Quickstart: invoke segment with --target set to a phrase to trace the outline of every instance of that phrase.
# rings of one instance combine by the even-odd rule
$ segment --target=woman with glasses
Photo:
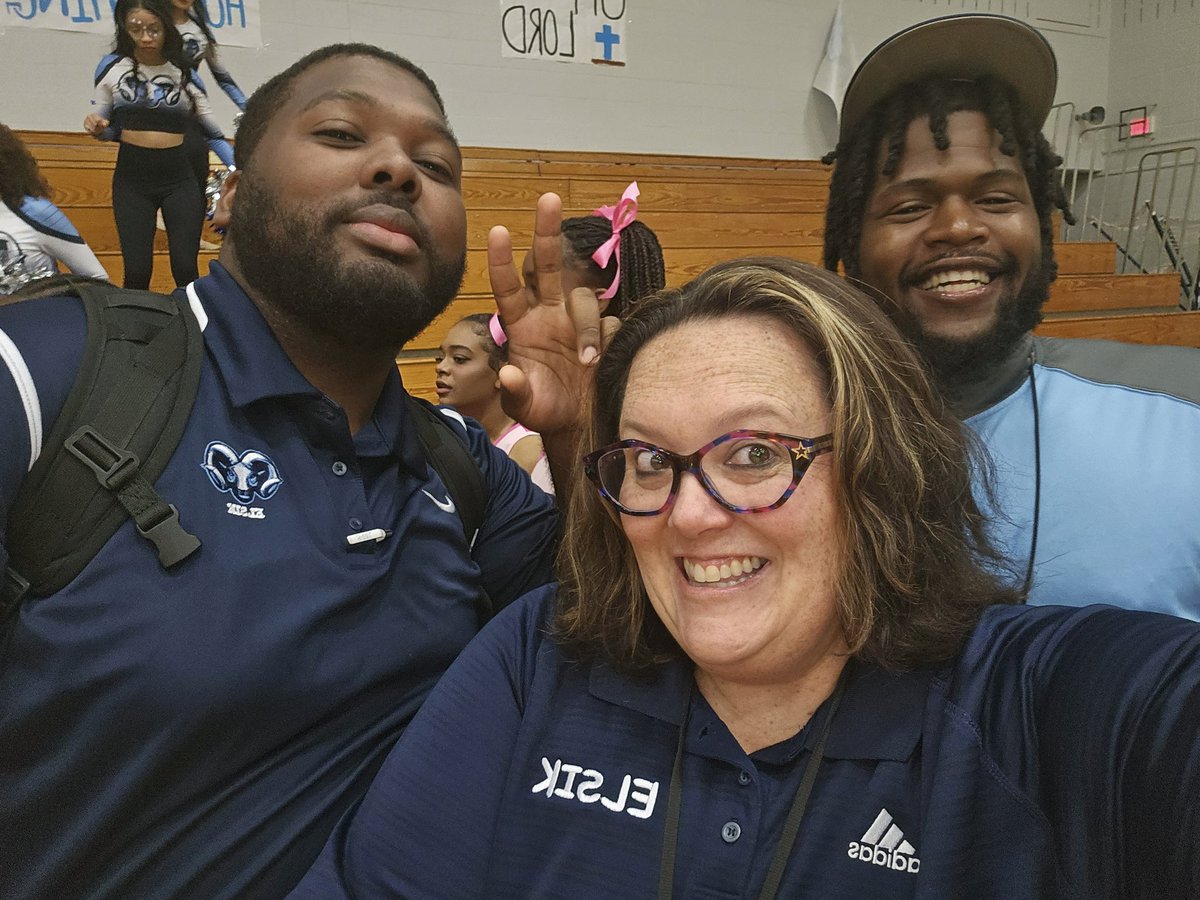
[[[873,301],[827,272],[788,259],[750,259],[718,265],[688,285],[640,303],[601,356],[582,446],[587,452],[570,498],[557,588],[540,591],[501,613],[451,668],[387,760],[358,810],[342,821],[296,896],[464,898],[926,898],[1195,897],[1200,886],[1198,839],[1200,627],[1183,620],[1106,608],[1025,607],[994,573],[1001,570],[972,497],[968,446],[912,351]]]
[[[113,209],[124,263],[124,287],[148,289],[153,271],[153,249],[157,214],[161,210],[168,237],[172,274],[177,285],[184,285],[198,277],[197,257],[203,223],[203,191],[191,169],[182,145],[189,122],[197,121],[223,163],[233,166],[232,150],[210,112],[206,96],[191,79],[191,69],[178,31],[171,22],[171,10],[167,0],[119,0],[113,11],[116,28],[114,51],[97,70],[94,109],[85,119],[83,128],[98,139],[121,141],[112,184]]]

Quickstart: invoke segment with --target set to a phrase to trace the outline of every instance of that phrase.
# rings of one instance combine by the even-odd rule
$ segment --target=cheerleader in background
[[[161,210],[168,236],[172,274],[177,285],[184,285],[198,277],[197,259],[203,222],[203,189],[189,164],[182,142],[189,123],[196,122],[223,163],[233,166],[233,152],[211,114],[206,95],[191,79],[191,66],[184,53],[182,39],[172,22],[172,9],[166,0],[118,0],[114,12],[116,31],[114,50],[97,72],[94,111],[86,117],[83,128],[100,140],[120,140],[112,190],[114,212],[124,263],[124,286],[132,288],[148,289],[153,269],[153,248],[156,214]]]
[[[50,199],[51,190],[32,155],[15,133],[0,123],[0,295],[11,293],[29,280],[56,273],[60,261],[71,273],[107,280],[107,273],[93,252],[66,216]]]
[[[171,0],[172,20],[182,38],[184,53],[191,65],[193,82],[204,91],[198,71],[202,62],[206,62],[215,81],[241,112],[245,108],[246,97],[218,57],[216,39],[209,25],[205,0]],[[184,147],[189,162],[203,192],[206,188],[209,176],[209,150],[205,134],[193,124],[185,134]]]
[[[475,419],[484,428],[493,444],[503,451],[529,474],[536,485],[549,493],[554,493],[554,486],[540,436],[519,424],[505,413],[501,405],[498,371],[508,361],[501,331],[491,323],[496,318],[485,313],[464,317],[448,331],[439,351],[436,372],[436,390],[441,403],[452,406],[460,413]]]

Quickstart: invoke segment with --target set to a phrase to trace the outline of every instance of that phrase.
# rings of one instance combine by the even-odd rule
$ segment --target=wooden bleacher
[[[628,182],[638,180],[640,217],[656,231],[663,246],[669,284],[680,284],[720,260],[755,254],[779,254],[819,263],[828,171],[817,161],[574,152],[464,147],[465,169],[463,189],[468,215],[468,268],[460,294],[448,311],[405,348],[398,361],[407,386],[415,394],[433,399],[433,355],[447,329],[466,313],[494,310],[486,270],[486,234],[495,223],[508,226],[519,254],[530,246],[535,201],[542,192],[553,191],[562,196],[565,215],[585,215],[599,205],[617,202]],[[1115,275],[1116,247],[1109,242],[1061,244],[1057,249],[1060,270],[1040,333],[1057,336],[1100,337],[1139,342],[1200,346],[1200,313],[1178,310],[1179,280],[1175,274]],[[110,184],[117,147],[95,142],[83,133],[27,132],[21,133],[54,189],[56,201],[77,226],[118,284],[123,273],[112,214]],[[164,234],[158,233],[152,288],[167,291],[172,288]],[[217,252],[201,251],[201,272]]]

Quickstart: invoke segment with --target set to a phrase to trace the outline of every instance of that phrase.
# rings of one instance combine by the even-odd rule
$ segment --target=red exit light
[[[1152,126],[1149,107],[1144,106],[1121,110],[1119,119],[1121,127],[1118,133],[1118,140],[1124,140],[1131,138],[1149,136],[1152,132]]]

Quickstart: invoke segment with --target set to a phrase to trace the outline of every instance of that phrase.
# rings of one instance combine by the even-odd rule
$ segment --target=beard
[[[332,241],[333,230],[364,204],[381,203],[411,212],[411,203],[394,191],[379,191],[355,204],[327,210],[309,209],[301,205],[290,205],[246,171],[242,176],[231,212],[230,235],[243,277],[274,311],[313,334],[348,347],[395,354],[446,309],[459,290],[465,269],[466,251],[449,259],[439,251],[422,222],[414,216],[415,238],[429,265],[429,273],[423,284],[398,264],[396,256],[376,250],[373,258],[348,261],[341,256]]]
[[[954,399],[962,386],[983,380],[1001,363],[1007,359],[1030,331],[1043,320],[1042,310],[1047,298],[1056,268],[1052,257],[1045,255],[1039,266],[1028,274],[1019,286],[1012,288],[1001,297],[997,307],[995,320],[984,331],[969,337],[949,337],[927,331],[918,318],[910,311],[895,304],[887,304],[898,326],[927,363],[945,395]],[[1016,259],[1009,256],[1002,259],[1000,275],[1012,277],[1020,270]]]

